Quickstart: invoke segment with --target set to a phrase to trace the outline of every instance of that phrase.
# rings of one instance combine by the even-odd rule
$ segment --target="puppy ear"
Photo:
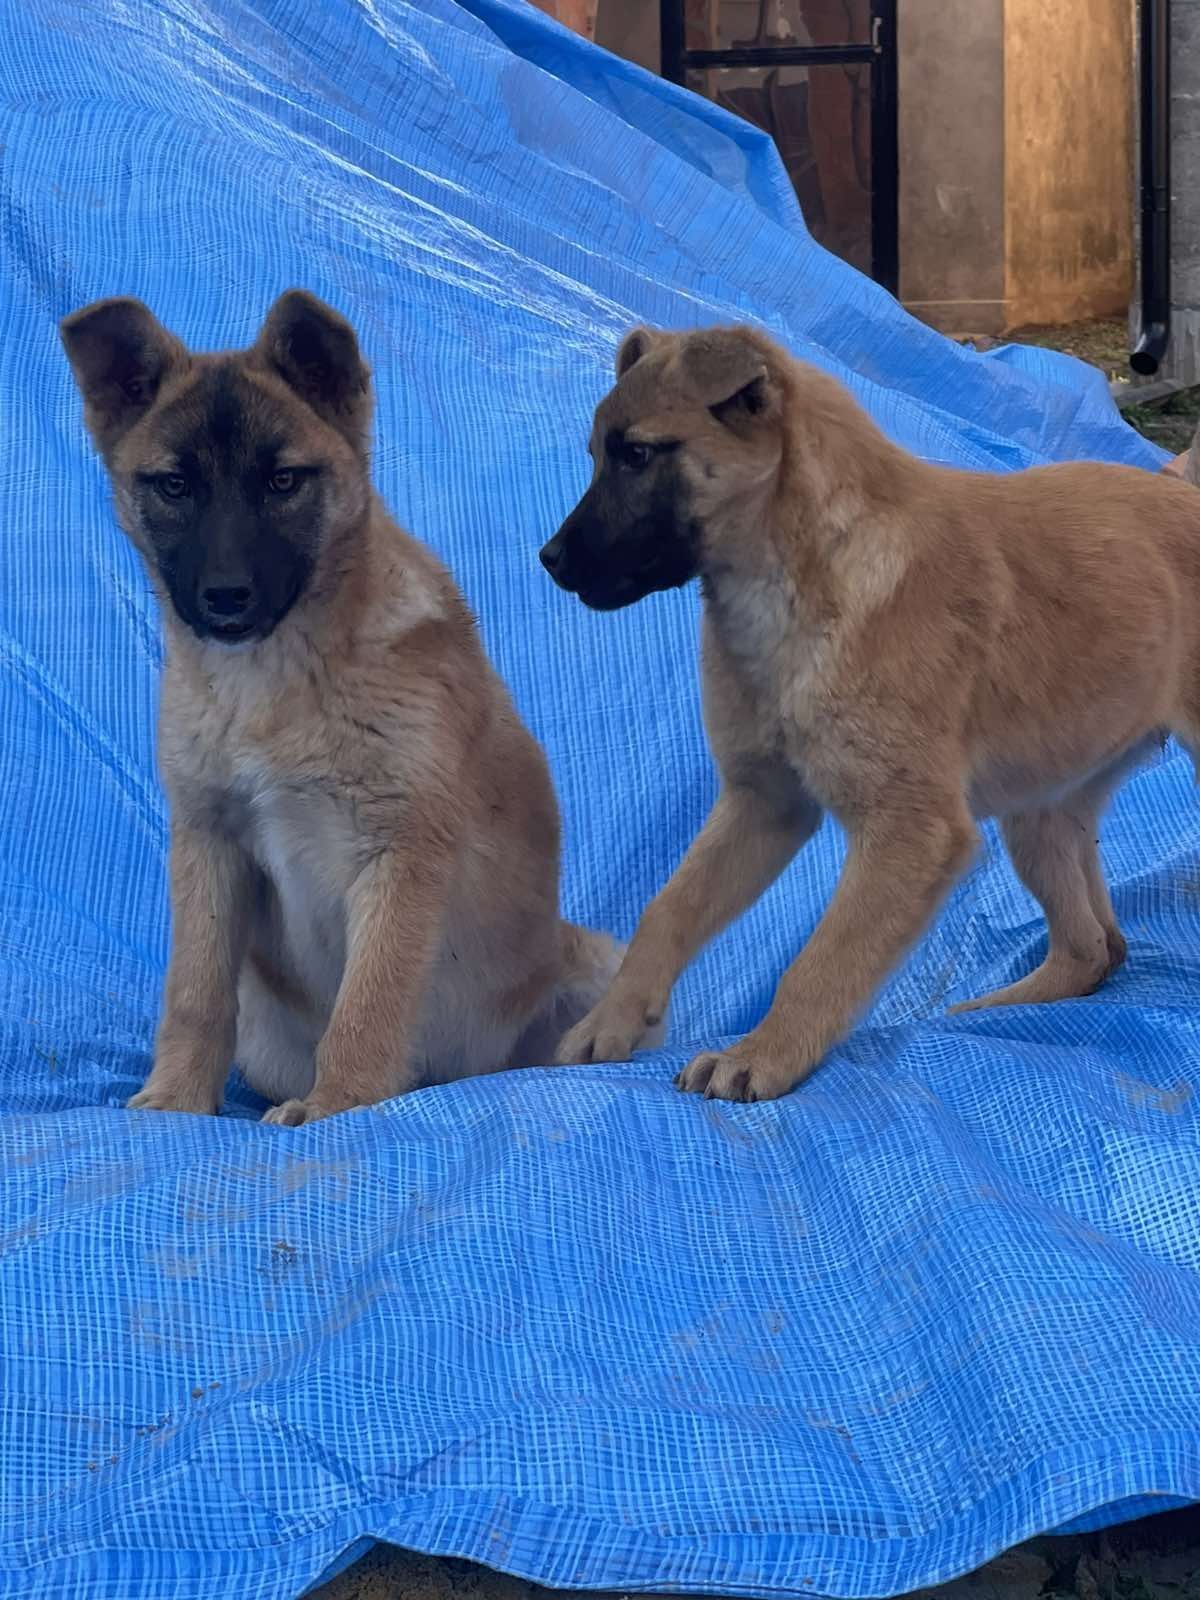
[[[105,456],[136,421],[151,408],[167,376],[186,367],[189,358],[185,347],[159,323],[143,302],[130,298],[113,298],[95,302],[65,318],[60,325],[60,337],[85,404],[85,421],[98,447]]]
[[[686,340],[681,353],[681,363],[684,374],[700,400],[719,422],[732,423],[739,418],[760,416],[768,410],[774,397],[768,355],[759,337],[751,329],[732,327],[700,331]]]
[[[340,314],[305,290],[288,290],[271,307],[255,347],[262,360],[323,418],[358,446],[363,444],[369,422],[371,406],[370,371],[362,358],[353,328]]]
[[[655,345],[661,341],[664,336],[644,326],[634,328],[624,336],[618,348],[615,359],[615,373],[618,380],[646,354]]]

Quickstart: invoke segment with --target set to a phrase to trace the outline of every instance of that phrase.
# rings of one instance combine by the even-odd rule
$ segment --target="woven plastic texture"
[[[137,293],[194,345],[247,343],[279,290],[308,285],[354,319],[379,380],[378,480],[394,510],[448,559],[481,617],[485,639],[552,760],[566,814],[566,911],[625,935],[700,823],[715,786],[697,715],[694,594],[661,596],[618,616],[588,615],[540,573],[536,550],[582,489],[589,419],[626,326],[750,318],[849,382],[889,434],[928,458],[997,471],[1067,456],[1159,463],[1117,416],[1098,375],[1066,359],[1015,348],[980,357],[926,330],[809,239],[770,145],[752,129],[583,44],[517,1],[2,0],[0,21],[0,1590],[5,1600],[275,1600],[296,1595],[366,1537],[463,1555],[558,1585],[866,1597],[947,1578],[1035,1531],[1200,1496],[1200,819],[1188,766],[1172,750],[1124,789],[1106,833],[1107,861],[1132,959],[1093,1001],[946,1021],[945,1003],[1013,978],[1038,960],[1042,923],[994,847],[860,1028],[814,1080],[783,1103],[741,1108],[679,1096],[670,1077],[693,1047],[731,1038],[756,1021],[835,882],[841,845],[831,829],[679,985],[670,1050],[631,1065],[493,1075],[296,1131],[266,1128],[237,1082],[220,1120],[123,1112],[146,1070],[167,940],[164,810],[152,764],[159,626],[142,572],[116,528],[55,333],[59,316],[103,293]]]

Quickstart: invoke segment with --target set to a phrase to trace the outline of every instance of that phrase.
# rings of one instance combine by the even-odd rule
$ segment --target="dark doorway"
[[[898,276],[896,55],[895,32],[896,0],[661,0],[662,73],[761,127],[772,136],[796,190],[806,222],[819,242],[896,293]]]

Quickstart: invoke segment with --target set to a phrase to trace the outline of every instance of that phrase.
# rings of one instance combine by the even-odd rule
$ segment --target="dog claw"
[[[269,1109],[261,1119],[263,1123],[282,1126],[295,1127],[316,1119],[322,1114],[303,1100],[292,1099]]]
[[[219,1109],[215,1100],[201,1104],[194,1095],[166,1090],[144,1088],[126,1101],[126,1109],[176,1112],[197,1115],[216,1115]]]
[[[727,1051],[704,1053],[694,1058],[676,1077],[675,1083],[680,1090],[699,1094],[706,1100],[722,1100],[745,1103],[757,1103],[777,1098],[786,1093],[807,1073],[795,1074],[783,1071],[770,1053],[759,1054],[756,1048],[743,1042]]]

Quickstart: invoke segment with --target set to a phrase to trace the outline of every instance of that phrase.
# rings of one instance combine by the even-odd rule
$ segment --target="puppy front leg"
[[[756,1029],[727,1051],[702,1053],[679,1075],[679,1087],[717,1098],[747,1101],[773,1099],[786,1093],[812,1072],[829,1048],[848,1031],[855,1018],[928,923],[949,888],[967,866],[977,843],[976,831],[961,801],[947,802],[934,814],[874,815],[852,834],[848,857],[834,897],[804,950],[785,972],[770,1010]]]
[[[814,832],[822,816],[820,807],[798,786],[785,797],[744,784],[725,787],[673,877],[645,911],[615,979],[603,1000],[561,1042],[556,1059],[561,1063],[628,1059],[645,1033],[663,1017],[676,978],[701,948],[765,892]]]
[[[437,839],[411,836],[372,859],[350,890],[347,908],[347,962],[333,1013],[317,1052],[315,1082],[307,1099],[287,1101],[264,1114],[263,1122],[296,1125],[396,1096],[418,1086],[412,1055],[414,1032],[442,933],[444,907],[453,860],[451,849]]]
[[[156,1038],[153,1068],[142,1090],[128,1101],[129,1108],[216,1113],[235,1047],[238,978],[246,943],[252,887],[252,866],[236,842],[215,832],[179,825],[173,827],[169,863],[172,933],[163,1012]]]

